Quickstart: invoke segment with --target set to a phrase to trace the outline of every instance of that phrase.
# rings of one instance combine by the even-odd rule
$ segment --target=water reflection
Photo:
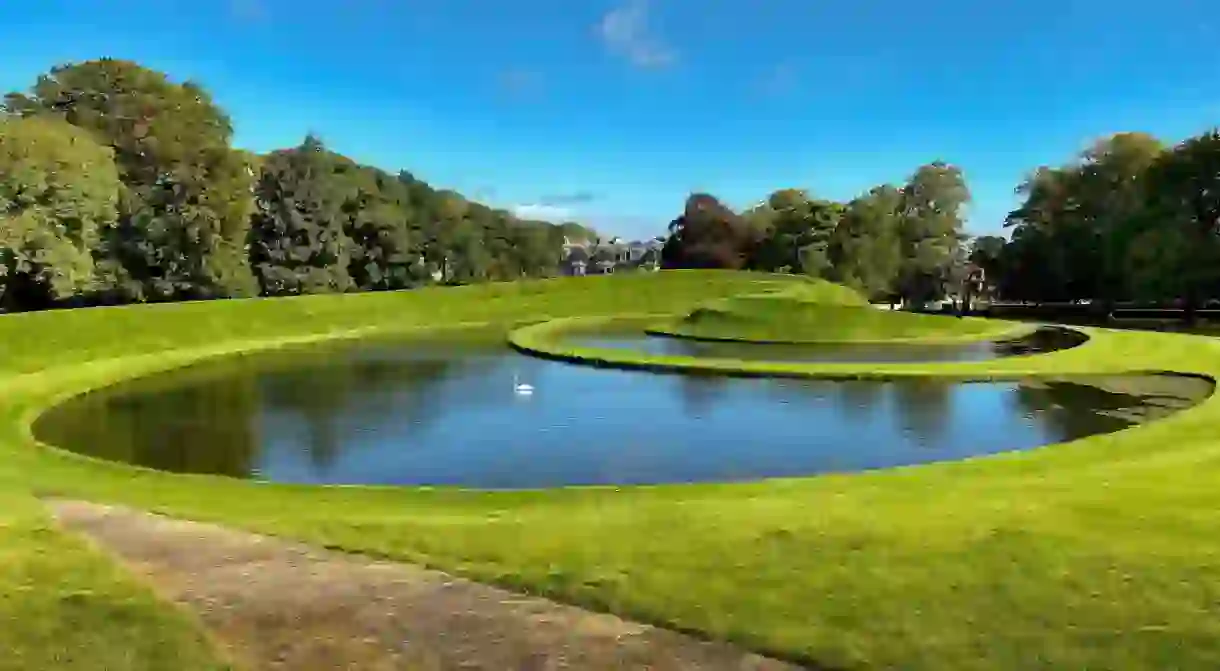
[[[645,354],[737,359],[750,361],[891,363],[919,362],[981,361],[1009,356],[1043,353],[1075,347],[1085,342],[1086,337],[1070,329],[1043,327],[1023,337],[1001,341],[986,341],[956,344],[889,344],[863,343],[787,345],[700,341],[678,338],[647,335],[637,328],[608,326],[595,330],[569,332],[565,338],[565,343],[587,347],[636,350]]]
[[[957,414],[980,415],[982,410],[990,413],[990,408],[971,408],[965,413],[954,413],[955,406],[969,405],[987,397],[974,392],[976,387],[947,384],[933,380],[916,380],[890,386],[895,397],[893,407],[898,425],[912,438],[916,445],[923,447],[934,446],[940,442],[949,429],[946,422]],[[954,392],[959,392],[964,398],[955,398]]]
[[[1029,381],[1017,388],[1012,400],[1020,411],[1030,416],[1036,416],[1054,426],[1054,431],[1067,435],[1085,435],[1098,426],[1109,426],[1110,431],[1161,416],[1193,404],[1210,393],[1213,383],[1199,378],[1165,375],[1137,377],[1098,377],[1089,379],[1087,384],[1055,379]],[[1062,411],[1080,403],[1091,409],[1087,414]]]
[[[924,380],[895,383],[776,380],[651,374],[566,365],[516,355],[488,338],[386,342],[251,357],[226,363],[213,363],[87,395],[47,413],[34,427],[41,440],[102,457],[167,470],[307,483],[425,484],[499,488],[592,484],[734,480],[887,467],[1031,447],[1124,427],[1190,404],[1210,392],[1209,382],[1160,377],[1110,378],[1087,384],[1059,380],[1033,383],[957,384]],[[514,376],[538,389],[530,398],[513,394]]]

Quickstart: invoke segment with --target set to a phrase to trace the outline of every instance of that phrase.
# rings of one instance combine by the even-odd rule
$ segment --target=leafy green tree
[[[544,222],[532,222],[526,221],[514,222],[510,220],[509,227],[512,242],[511,247],[518,259],[522,274],[534,277],[542,277],[554,275],[558,271],[562,246],[562,235],[556,235],[559,229],[548,225]]]
[[[846,205],[842,218],[832,237],[830,248],[830,255],[834,270],[833,277],[839,281],[857,288],[874,297],[887,295],[894,291],[902,263],[900,237],[902,194],[900,190],[890,185],[881,185],[854,199]]]
[[[1097,267],[1097,250],[1093,233],[1079,224],[1078,173],[1070,169],[1043,166],[1034,171],[1017,188],[1016,193],[1024,198],[1022,205],[1007,215],[1005,225],[1013,228],[1011,249],[1005,256],[1004,266],[1006,275],[1001,282],[1001,294],[1015,299],[1041,301],[1068,300],[1093,294],[1092,272],[1081,271]]]
[[[988,235],[981,235],[970,241],[968,257],[969,262],[981,268],[989,276],[998,276],[1000,272],[1000,264],[1007,241],[1002,236]]]
[[[348,269],[352,244],[345,230],[348,219],[344,207],[348,199],[349,181],[337,170],[342,158],[328,153],[319,139],[311,135],[297,148],[273,152],[264,161],[256,190],[257,206],[250,231],[250,261],[264,295],[284,295],[343,292],[354,288]]]
[[[1150,210],[1149,170],[1165,151],[1160,141],[1144,133],[1121,133],[1102,139],[1063,167],[1040,167],[1017,189],[1025,201],[1007,217],[1007,225],[1014,227],[1013,241],[1002,256],[1003,290],[1008,297],[1052,300],[1096,299],[1101,311],[1108,312],[1115,301],[1164,285],[1146,276],[1152,267],[1146,250],[1135,250],[1136,243],[1169,242],[1149,230],[1159,219]],[[1140,267],[1140,287],[1136,287],[1131,264]]]
[[[571,242],[595,242],[599,241],[601,236],[593,229],[577,222],[570,221],[559,224],[558,228],[562,236],[566,236]]]
[[[1214,295],[1220,287],[1220,245],[1216,238],[1220,233],[1220,129],[1214,129],[1184,141],[1159,157],[1149,170],[1149,193],[1153,210],[1179,235],[1183,236],[1180,273],[1187,321],[1194,321],[1198,305],[1206,295]]]
[[[0,303],[8,310],[35,309],[92,289],[96,278],[92,255],[103,230],[117,223],[120,183],[111,151],[97,143],[89,134],[60,120],[47,117],[0,117]]]
[[[574,222],[555,225],[547,222],[523,220],[502,209],[496,209],[469,200],[453,190],[436,190],[407,171],[399,172],[397,181],[404,185],[409,206],[407,214],[409,237],[415,261],[411,267],[412,277],[430,276],[434,272],[445,282],[471,282],[514,279],[524,276],[548,276],[557,272],[565,235],[576,242],[597,238],[597,233]]]
[[[1101,299],[1107,314],[1114,301],[1131,296],[1132,288],[1124,268],[1128,250],[1133,240],[1149,220],[1144,214],[1148,205],[1146,179],[1149,169],[1164,151],[1162,143],[1152,136],[1142,133],[1121,133],[1099,141],[1082,155],[1077,168],[1079,175],[1075,183],[1079,192],[1077,217],[1093,241],[1093,264],[1083,267],[1084,272],[1092,273],[1092,298]]]
[[[449,249],[452,254],[452,274],[450,279],[462,283],[472,283],[489,279],[493,259],[485,246],[481,231],[473,221],[462,219],[453,224],[449,233]]]
[[[918,302],[934,299],[943,295],[946,283],[963,236],[964,208],[971,198],[962,170],[940,161],[920,166],[902,189],[903,201],[901,210],[900,231],[902,262],[897,288],[903,297]]]
[[[353,244],[349,273],[360,290],[396,290],[416,286],[430,279],[423,257],[424,238],[418,219],[419,205],[413,201],[411,191],[407,184],[377,168],[352,164],[350,171],[352,187],[345,209],[348,219],[345,231]]]
[[[245,246],[252,207],[253,173],[245,155],[230,148],[232,130],[229,120],[198,84],[171,82],[165,75],[129,61],[102,59],[55,67],[40,78],[28,94],[12,93],[4,98],[7,111],[22,116],[52,114],[88,131],[112,149],[124,188],[120,201],[118,226],[106,228],[100,249],[102,271],[121,285],[122,298],[156,300],[250,295],[257,289],[246,259]]]
[[[831,268],[830,249],[831,237],[842,216],[844,208],[841,204],[812,198],[807,191],[796,189],[784,189],[772,193],[764,204],[742,216],[754,229],[760,241],[754,250],[750,266],[757,269],[802,273],[817,276],[825,276]]]
[[[1158,302],[1188,295],[1196,274],[1191,265],[1200,262],[1198,251],[1191,248],[1190,236],[1184,235],[1181,229],[1158,217],[1146,225],[1140,227],[1127,248],[1122,268],[1125,283],[1130,289],[1132,297],[1141,301]]]

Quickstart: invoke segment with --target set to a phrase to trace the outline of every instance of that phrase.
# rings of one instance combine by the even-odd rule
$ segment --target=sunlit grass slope
[[[19,484],[6,480],[0,493],[0,669],[42,670],[215,669],[229,668],[202,633],[196,620],[161,601],[120,568],[79,539],[67,536],[50,527],[38,502],[22,492]]]
[[[940,344],[1001,337],[1021,329],[1020,325],[1004,321],[873,309],[861,295],[844,286],[818,280],[796,288],[710,301],[680,318],[662,323],[650,329],[651,333],[700,339],[783,343],[896,342]]]
[[[31,492],[61,491],[109,501],[131,483],[151,494],[165,485],[199,504],[213,498],[216,484],[195,480],[176,484],[110,464],[83,460],[35,447],[27,427],[39,408],[63,394],[183,363],[201,356],[343,336],[450,325],[466,321],[504,323],[566,315],[648,309],[689,308],[704,298],[792,285],[791,278],[763,275],[665,273],[663,280],[645,276],[543,281],[399,293],[174,304],[21,314],[0,316],[0,413],[0,653],[0,669],[182,670],[228,668],[192,619],[165,603],[79,539],[56,530]],[[217,495],[237,497],[221,505],[236,504],[242,496],[231,491]]]
[[[28,424],[47,405],[83,389],[215,355],[336,336],[482,322],[505,324],[626,314],[684,315],[708,299],[780,289],[794,279],[716,272],[659,273],[388,294],[160,306],[0,317],[4,393],[0,401],[0,528],[9,559],[27,568],[0,584],[6,596],[21,588],[51,613],[95,624],[95,632],[68,631],[61,643],[89,650],[90,636],[113,636],[117,647],[135,630],[155,642],[102,668],[206,668],[215,661],[200,651],[188,622],[169,606],[152,606],[144,593],[91,553],[64,553],[78,542],[49,529],[28,493],[48,493],[126,504],[444,568],[454,572],[719,637],[829,668],[918,669],[1220,669],[1220,402],[1213,398],[1188,411],[1130,430],[1043,449],[960,462],[861,474],[739,484],[498,492],[354,487],[314,488],[159,473],[85,459],[39,446],[29,437]],[[1198,336],[1092,330],[1089,344],[1057,353],[973,363],[797,366],[801,374],[1014,376],[1158,370],[1220,375],[1220,344]],[[59,598],[66,562],[84,592],[124,595],[102,603]],[[0,633],[4,648],[38,649],[40,629]],[[114,617],[106,603],[125,602],[131,617]],[[524,335],[541,340],[549,324],[525,329]],[[171,653],[182,660],[172,667],[156,661]],[[716,362],[726,370],[743,362]]]

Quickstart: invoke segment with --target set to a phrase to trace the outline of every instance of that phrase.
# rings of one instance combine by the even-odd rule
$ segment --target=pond
[[[567,485],[726,481],[881,468],[1027,448],[1117,429],[1188,406],[1212,392],[1210,382],[1166,376],[1111,378],[1085,383],[1059,380],[1036,383],[848,382],[749,379],[653,374],[575,366],[525,357],[502,346],[502,334],[451,334],[447,337],[405,341],[372,341],[250,356],[208,363],[86,394],[49,411],[34,424],[41,441],[103,458],[177,472],[206,473],[284,482],[463,486],[481,488],[529,488]],[[530,397],[513,391],[517,380],[536,386]]]
[[[564,344],[599,348],[628,349],[652,355],[724,358],[751,361],[769,361],[811,363],[898,363],[980,361],[1009,356],[1043,353],[1075,347],[1086,341],[1087,337],[1074,330],[1045,326],[1019,338],[950,344],[910,344],[854,343],[816,344],[761,344],[707,341],[644,334],[640,328],[628,326],[610,326],[586,330],[574,330],[562,336]]]

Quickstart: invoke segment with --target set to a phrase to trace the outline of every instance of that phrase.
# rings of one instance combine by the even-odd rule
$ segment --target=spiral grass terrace
[[[487,492],[415,488],[294,486],[155,472],[72,455],[35,442],[29,424],[46,408],[82,391],[208,358],[330,339],[479,323],[510,327],[516,348],[599,363],[738,373],[847,377],[948,376],[972,379],[1151,372],[1220,376],[1220,343],[1200,336],[1087,329],[1089,343],[1061,352],[978,362],[901,364],[788,364],[653,357],[622,351],[564,348],[556,336],[564,329],[613,316],[685,314],[708,299],[784,289],[803,280],[754,274],[684,271],[648,275],[556,280],[384,294],[179,304],[11,315],[0,318],[0,382],[0,648],[11,652],[0,668],[210,669],[224,664],[194,620],[157,600],[109,561],[49,523],[35,496],[54,495],[114,503],[442,568],[455,573],[710,636],[825,668],[980,669],[1220,669],[1220,401],[1215,397],[1165,419],[1120,432],[1035,450],[956,462],[858,474],[737,484]]]
[[[1064,356],[1085,345],[1046,354],[1003,357],[982,362],[872,363],[855,362],[835,363],[748,360],[655,354],[623,348],[590,347],[572,343],[567,337],[572,334],[635,325],[645,333],[659,333],[661,337],[678,337],[656,330],[654,325],[666,317],[656,314],[631,314],[614,316],[583,316],[555,319],[516,328],[508,334],[509,345],[523,354],[576,364],[667,373],[713,374],[742,377],[818,378],[848,380],[885,380],[914,377],[934,377],[968,381],[1012,380],[1040,376],[1088,376],[1130,372],[1177,372],[1194,375],[1186,371],[1156,371],[1131,367],[1120,362],[1098,361],[1096,355],[1082,359]],[[884,340],[766,341],[726,338],[722,341],[767,344],[913,344],[909,339]],[[1002,337],[1015,337],[1035,330],[1035,326],[1003,324],[995,330]],[[1079,328],[1088,338],[1086,345],[1099,338],[1108,343],[1116,331],[1087,328]],[[977,338],[967,337],[958,342],[978,342]],[[935,344],[953,344],[951,340],[937,340]],[[692,340],[718,340],[692,336]]]
[[[1029,325],[1000,320],[881,310],[870,307],[864,297],[849,288],[814,279],[809,285],[757,294],[743,295],[709,301],[686,315],[661,321],[647,329],[648,334],[695,340],[766,344],[882,344],[953,345],[1018,337],[1033,330]]]

